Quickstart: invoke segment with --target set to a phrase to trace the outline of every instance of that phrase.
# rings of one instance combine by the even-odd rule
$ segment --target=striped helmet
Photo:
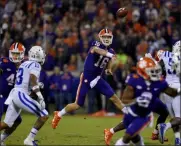
[[[108,46],[112,44],[113,36],[112,31],[106,28],[104,29],[102,29],[99,33],[99,38],[102,44],[106,46]]]
[[[14,62],[15,63],[21,62],[24,58],[25,51],[25,47],[20,43],[16,42],[17,43],[13,43],[10,48],[9,51],[9,57],[10,61]]]

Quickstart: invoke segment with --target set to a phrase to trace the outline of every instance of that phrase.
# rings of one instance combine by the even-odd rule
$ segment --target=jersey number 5
[[[103,56],[101,55],[98,60],[94,65],[97,67],[101,66],[99,67],[101,68],[105,68],[105,67],[109,61],[109,58],[105,57],[103,59]]]
[[[18,71],[16,81],[16,85],[18,85],[22,84],[23,78],[23,72],[24,72],[23,68],[19,68]]]
[[[150,103],[152,98],[152,94],[149,92],[144,92],[140,95],[142,96],[139,96],[136,100],[139,106],[142,107],[147,108],[148,107]]]

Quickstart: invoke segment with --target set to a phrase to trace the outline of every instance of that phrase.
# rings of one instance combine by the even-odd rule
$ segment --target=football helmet
[[[99,33],[99,38],[102,44],[106,46],[108,46],[112,44],[113,36],[112,31],[106,28],[104,29],[102,29]]]
[[[159,62],[161,59],[162,54],[166,51],[162,50],[158,50],[155,55],[155,60]]]
[[[29,50],[28,55],[29,60],[35,61],[40,63],[42,66],[44,64],[46,55],[45,54],[44,49],[43,51],[42,47],[38,46],[34,46]]]
[[[13,43],[10,48],[9,51],[9,57],[10,61],[14,62],[15,63],[21,62],[24,58],[25,51],[25,47],[20,43],[16,42],[17,43]]]
[[[157,81],[161,79],[162,71],[162,70],[160,66],[154,59],[148,57],[144,57],[140,59],[137,64],[137,73],[144,78],[144,79],[153,81]]]
[[[172,52],[173,54],[177,53],[175,54],[180,54],[180,50],[181,44],[180,46],[180,41],[178,41],[173,45]]]

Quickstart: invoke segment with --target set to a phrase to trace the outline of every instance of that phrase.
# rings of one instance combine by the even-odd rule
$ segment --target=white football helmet
[[[28,54],[29,60],[35,61],[41,64],[42,66],[44,64],[46,55],[45,54],[44,49],[43,51],[42,47],[38,46],[34,46],[29,50]]]
[[[181,42],[179,41],[177,41],[173,46],[172,52],[173,54],[177,53],[180,54],[181,48],[180,50],[181,45],[180,44]]]

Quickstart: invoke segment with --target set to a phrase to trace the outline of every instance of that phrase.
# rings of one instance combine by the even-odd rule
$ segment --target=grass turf
[[[55,130],[51,128],[51,123],[52,117],[51,115],[49,119],[47,122],[37,135],[36,139],[38,140],[38,144],[43,145],[105,145],[104,140],[104,136],[103,131],[105,128],[109,128],[114,126],[119,123],[122,119],[123,118],[111,117],[91,117],[86,115],[84,116],[66,116],[60,121],[59,125],[56,130]],[[23,114],[22,116],[23,120],[22,124],[18,127],[16,131],[7,139],[6,144],[9,145],[23,145],[23,142],[27,135],[29,134],[30,130],[36,119],[36,117],[28,114]],[[143,137],[146,145],[160,145],[159,141],[153,141],[150,139],[153,128],[145,128],[145,129],[141,134]],[[169,138],[169,142],[167,142],[163,145],[173,145],[174,137],[172,130],[169,130],[166,136]],[[124,132],[125,131],[122,131],[117,133],[113,136],[112,142],[113,146],[117,140],[123,136]]]

